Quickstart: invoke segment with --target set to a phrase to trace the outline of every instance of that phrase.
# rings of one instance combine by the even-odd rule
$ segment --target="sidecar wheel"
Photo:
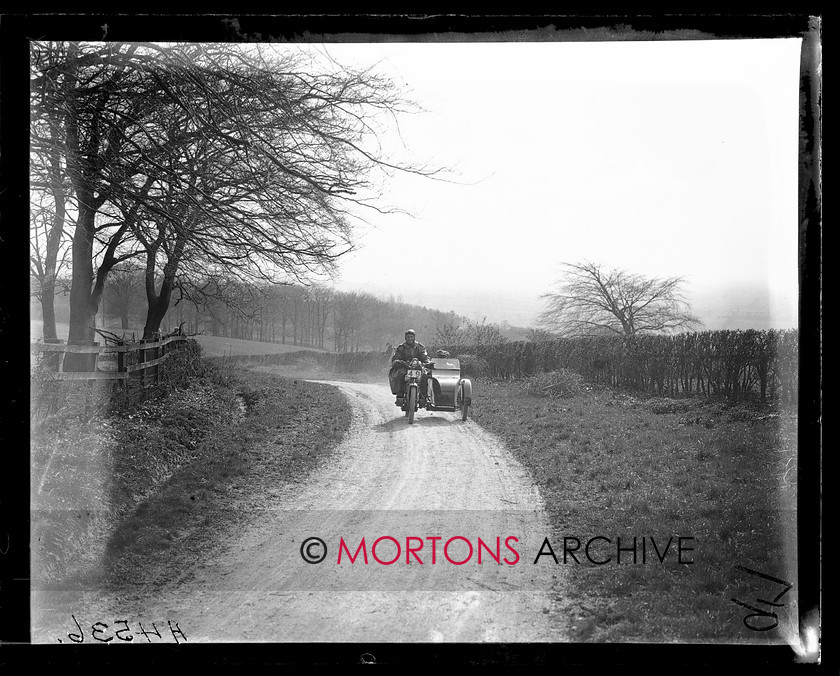
[[[462,417],[462,421],[466,421],[468,417],[468,413],[469,405],[466,401],[466,397],[464,395],[464,390],[463,386],[460,386],[460,402]]]
[[[409,424],[413,424],[417,400],[417,388],[411,388],[408,400],[407,409],[408,420]]]

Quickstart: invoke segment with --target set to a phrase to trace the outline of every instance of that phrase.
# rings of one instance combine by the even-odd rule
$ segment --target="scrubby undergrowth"
[[[247,509],[242,509],[242,499],[285,481],[298,481],[334,451],[350,424],[350,413],[341,393],[327,386],[243,369],[237,377],[239,419],[219,422],[208,429],[189,451],[189,457],[170,473],[155,492],[147,497],[118,527],[109,542],[106,554],[106,571],[108,582],[122,588],[137,584],[165,584],[173,579],[171,571],[182,569],[220,543],[228,531],[250,517]],[[144,435],[147,442],[164,434],[176,439],[179,431],[189,443],[195,422],[183,415],[162,418],[149,434]],[[118,473],[124,485],[140,485],[137,480]]]
[[[169,551],[171,544],[193,537],[208,547],[215,534],[237,517],[230,503],[245,482],[258,491],[260,476],[267,475],[275,482],[299,477],[332,451],[348,426],[350,417],[340,393],[331,388],[238,369],[228,360],[204,360],[197,345],[190,344],[188,348],[172,354],[157,386],[147,390],[131,387],[114,392],[77,386],[46,396],[44,388],[55,387],[47,375],[41,388],[33,386],[32,465],[32,572],[36,587],[67,588],[107,583],[120,586],[139,581],[137,570],[152,578],[173,555],[189,556],[188,550]],[[48,416],[38,402],[51,402]]]

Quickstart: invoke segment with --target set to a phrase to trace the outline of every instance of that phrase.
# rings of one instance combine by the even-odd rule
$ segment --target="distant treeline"
[[[505,322],[498,324],[477,323],[455,313],[404,302],[400,296],[384,299],[367,292],[341,291],[326,286],[293,284],[260,286],[227,279],[214,278],[201,281],[198,292],[194,285],[182,289],[164,317],[162,326],[168,330],[181,325],[185,332],[343,352],[382,350],[400,343],[407,328],[415,328],[419,340],[428,346],[438,336],[463,337],[467,342],[526,338],[526,329],[511,326]],[[113,272],[106,283],[100,307],[100,322],[113,330],[134,330],[139,333],[148,309],[144,294],[142,269],[130,268]],[[56,301],[56,315],[60,322],[68,314],[66,300],[59,297]]]

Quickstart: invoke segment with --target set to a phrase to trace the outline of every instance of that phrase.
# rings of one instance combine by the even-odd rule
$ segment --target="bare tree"
[[[72,226],[72,216],[67,209],[72,193],[72,186],[67,173],[66,161],[63,151],[63,110],[59,108],[49,108],[33,114],[31,122],[32,140],[30,155],[30,274],[35,284],[34,294],[41,303],[44,339],[51,342],[57,339],[54,300],[60,275],[69,268],[68,260],[70,235],[68,226]],[[60,77],[52,83],[53,87],[63,88],[66,84]]]
[[[437,172],[389,162],[378,145],[377,115],[411,110],[392,82],[369,71],[351,71],[331,62],[307,58],[303,51],[282,56],[269,45],[205,44],[33,43],[31,77],[33,123],[32,144],[61,151],[71,184],[77,223],[73,237],[70,342],[86,342],[93,338],[93,322],[108,273],[121,262],[145,254],[149,314],[143,333],[148,337],[159,327],[179,275],[200,278],[225,274],[246,281],[300,281],[314,273],[331,272],[337,258],[351,249],[350,231],[359,206],[387,212],[379,203],[377,175],[384,178],[396,169],[431,176]],[[51,116],[59,121],[52,127],[42,122]]]
[[[54,196],[32,187],[30,199],[30,263],[31,295],[41,303],[43,326],[43,336],[46,342],[55,342],[57,338],[55,308],[55,297],[57,293],[69,293],[69,279],[61,275],[69,270],[70,237],[67,226],[71,224],[66,214],[65,203],[60,194]]]
[[[354,292],[335,293],[333,305],[333,334],[335,349],[342,352],[359,351],[370,338],[366,328],[373,320],[377,313],[379,302],[376,297],[367,292]]]
[[[486,324],[486,315],[480,323],[474,322],[468,325],[467,331],[471,344],[477,349],[487,346],[504,344],[507,341],[498,325],[492,323]]]
[[[136,46],[100,45],[85,48],[76,43],[31,43],[31,101],[32,119],[30,134],[32,149],[52,157],[58,149],[70,184],[65,196],[72,194],[73,203],[67,208],[76,214],[72,245],[72,286],[70,292],[70,326],[68,338],[69,343],[92,342],[96,315],[106,276],[116,264],[137,253],[132,251],[125,255],[119,252],[131,224],[109,207],[115,196],[136,187],[130,167],[133,159],[124,152],[133,143],[133,135],[141,133],[144,111],[155,107],[154,96],[148,96],[151,74],[129,66],[137,51]],[[65,368],[85,367],[86,359],[72,354],[65,357]]]
[[[323,286],[317,285],[311,288],[310,299],[310,320],[313,327],[311,345],[325,350],[326,340],[326,328],[335,298],[335,294],[331,288]]]
[[[124,331],[131,328],[131,317],[137,315],[142,309],[144,274],[144,270],[137,265],[133,265],[129,262],[114,268],[108,278],[102,298],[103,307],[108,317],[120,317],[121,327]]]
[[[579,264],[564,263],[567,270],[557,292],[542,295],[547,308],[539,315],[538,323],[543,328],[565,336],[617,335],[630,337],[640,334],[669,332],[701,325],[700,320],[690,313],[690,309],[682,294],[684,279],[680,277],[654,278],[606,267],[601,264],[586,262]]]
[[[294,288],[290,285],[270,285],[267,290],[268,311],[270,317],[272,342],[279,342],[286,345],[287,339],[287,327],[291,321],[293,304],[293,295],[296,293]],[[277,334],[277,328],[279,324],[279,341]]]
[[[443,346],[448,347],[464,345],[468,342],[468,336],[466,331],[461,327],[459,323],[452,322],[452,323],[447,322],[436,327],[434,342],[435,346]]]

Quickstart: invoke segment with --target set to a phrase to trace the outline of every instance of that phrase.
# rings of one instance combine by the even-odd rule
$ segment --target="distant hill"
[[[781,299],[774,299],[766,287],[724,287],[719,289],[698,292],[694,294],[692,309],[703,321],[705,330],[719,330],[754,329],[758,330],[795,328],[799,325],[796,309],[796,294],[787,304]]]
[[[798,322],[794,299],[793,304],[771,297],[769,290],[763,287],[723,287],[693,293],[689,298],[693,312],[701,318],[705,330],[795,328]],[[486,316],[488,324],[506,321],[515,326],[526,327],[533,326],[543,307],[538,294],[493,293],[472,289],[467,289],[459,292],[433,293],[403,293],[407,302],[421,302],[430,306],[450,309],[475,321],[479,321]]]

